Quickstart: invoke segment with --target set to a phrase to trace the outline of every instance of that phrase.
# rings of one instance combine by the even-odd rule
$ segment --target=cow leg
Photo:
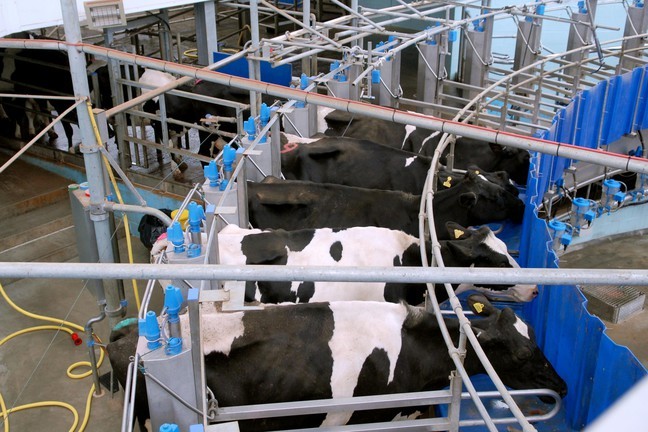
[[[73,154],[75,153],[75,149],[73,143],[73,128],[71,123],[63,121],[62,123],[68,143],[68,151]]]
[[[1,103],[0,106],[0,119],[8,119],[9,117],[4,109],[3,105]]]

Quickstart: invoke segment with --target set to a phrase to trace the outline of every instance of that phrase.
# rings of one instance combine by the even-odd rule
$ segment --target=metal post
[[[624,36],[631,36],[646,33],[648,26],[648,15],[646,7],[642,2],[635,5],[628,6],[627,17],[624,32]],[[625,57],[621,62],[623,69],[630,70],[642,65],[643,63],[636,60],[643,58],[643,52],[637,49],[644,46],[645,42],[644,38],[625,39],[622,43],[622,52],[631,51],[630,58]]]
[[[194,4],[194,9],[196,32],[196,42],[198,58],[198,64],[207,65],[212,63],[212,53],[218,51],[217,42],[216,11],[216,5],[214,0],[209,0]]]
[[[310,28],[311,26],[310,18],[311,10],[311,0],[303,0],[302,4],[302,8],[303,16],[302,16],[304,28]],[[302,72],[310,76],[311,74],[311,58],[303,58],[302,61]]]
[[[251,37],[252,47],[251,45],[252,56],[258,56],[259,42],[259,21],[258,0],[250,0],[250,17]],[[257,80],[261,80],[260,67],[259,60],[248,57],[249,75],[250,79]],[[252,117],[257,117],[260,109],[261,97],[259,93],[255,91],[250,91],[250,108]]]
[[[112,234],[110,230],[108,214],[103,207],[106,193],[103,183],[103,172],[101,156],[93,131],[89,113],[86,106],[80,105],[77,109],[77,113],[82,141],[80,149],[84,157],[84,163],[89,186],[91,208],[90,218],[94,222],[99,259],[100,263],[114,263],[114,256],[111,241]],[[90,93],[86,73],[86,62],[84,54],[73,45],[82,41],[81,36],[76,2],[72,0],[61,0],[61,3],[66,39],[70,44],[68,48],[68,54],[71,76],[76,97],[88,98]],[[100,306],[105,305],[106,316],[108,315],[111,326],[117,324],[123,311],[118,295],[116,280],[106,280],[104,283],[106,295],[106,299],[97,299]]]
[[[540,50],[540,43],[542,28],[542,19],[533,19],[528,17],[518,23],[518,29],[516,39],[515,53],[513,70],[519,70],[537,61]],[[526,78],[520,74],[513,77],[513,84],[516,85],[525,80]],[[517,91],[518,94],[526,94],[526,92],[521,91]]]

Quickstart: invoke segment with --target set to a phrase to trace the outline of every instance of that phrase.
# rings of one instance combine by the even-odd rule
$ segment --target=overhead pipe
[[[348,100],[304,91],[297,89],[229,75],[217,72],[197,69],[193,67],[140,56],[111,49],[87,44],[74,44],[82,51],[90,54],[128,62],[155,69],[188,76],[242,89],[255,91],[284,99],[292,99],[324,106],[351,113],[365,115],[401,124],[407,124],[431,130],[460,135],[470,138],[577,160],[640,173],[648,174],[648,160],[599,150],[594,150],[511,133],[493,130],[478,126],[442,119],[428,115],[401,111],[393,108],[377,106],[362,102]],[[0,46],[11,48],[34,48],[57,49],[66,47],[66,43],[58,41],[34,40],[1,40]],[[532,63],[528,68],[537,65]]]
[[[600,285],[648,285],[648,270],[590,269],[495,268],[456,268],[382,267],[344,268],[329,266],[272,266],[256,265],[234,266],[227,265],[207,266],[200,264],[153,264],[53,263],[13,262],[0,264],[0,278],[24,278],[127,279],[241,280],[250,281],[256,280],[279,281],[292,280],[319,281],[381,282],[440,283],[479,283],[512,285],[517,284],[572,285],[575,280],[583,284]]]

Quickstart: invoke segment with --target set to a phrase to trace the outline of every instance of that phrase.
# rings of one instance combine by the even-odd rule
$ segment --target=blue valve
[[[166,423],[162,425],[161,425],[159,429],[159,432],[180,432],[179,426],[175,424]]]
[[[204,167],[204,175],[210,182],[210,187],[218,187],[220,178],[217,165],[215,160],[211,160],[208,165]]]
[[[171,337],[169,339],[165,350],[166,354],[170,356],[180,354],[182,350],[182,339],[177,337]]]
[[[200,232],[200,227],[201,223],[205,218],[205,214],[204,210],[202,206],[194,202],[190,202],[188,207],[189,215],[189,220],[190,232]]]
[[[545,5],[543,4],[541,4],[536,7],[536,11],[535,11],[537,15],[544,15],[545,11]]]
[[[256,125],[253,117],[249,117],[247,121],[244,121],[244,130],[247,134],[250,141],[254,140],[256,136]]]
[[[231,173],[233,170],[233,164],[236,158],[236,150],[230,144],[226,144],[223,150],[223,169],[225,173]]]
[[[450,30],[448,33],[448,41],[451,42],[455,42],[457,39],[457,30]]]
[[[168,285],[165,290],[164,305],[167,311],[169,323],[175,323],[179,322],[179,314],[182,304],[184,300],[180,288],[175,287],[171,285]]]
[[[381,75],[380,70],[372,70],[371,75],[371,80],[372,84],[379,84],[381,79]]]
[[[156,315],[154,311],[148,311],[146,315],[145,319],[140,319],[138,323],[139,333],[146,338],[147,342],[147,347],[150,349],[156,349],[161,346],[160,337],[161,334]]]
[[[270,109],[265,102],[261,104],[260,112],[260,116],[261,128],[265,127],[268,123],[270,119],[271,113]]]
[[[184,242],[184,234],[181,226],[179,222],[174,222],[171,226],[167,228],[167,237],[170,242],[174,245],[174,252],[181,253],[185,251]]]
[[[308,87],[309,83],[309,77],[304,73],[303,72],[300,78],[300,88],[301,90],[305,90]]]

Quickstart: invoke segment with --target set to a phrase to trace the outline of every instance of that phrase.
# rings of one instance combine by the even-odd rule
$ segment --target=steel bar
[[[80,104],[85,102],[85,98],[77,101],[58,116],[48,125],[44,128],[33,138],[4,164],[0,168],[0,173],[4,172],[9,166],[23,154],[44,135],[48,131],[52,128],[68,114],[73,110]]]
[[[103,155],[112,167],[117,173],[126,186],[137,200],[141,206],[146,206],[146,202],[137,189],[116,161],[104,146],[100,146],[99,149]]]
[[[59,100],[67,100],[74,101],[78,99],[74,96],[65,96],[43,95],[23,94],[5,93],[0,93],[0,98],[7,98],[36,99]]]
[[[344,268],[323,266],[266,266],[260,265],[238,266],[212,266],[181,264],[171,266],[151,264],[55,263],[6,262],[0,264],[0,277],[45,278],[166,279],[210,280],[214,279],[227,280],[257,280],[280,281],[290,280],[311,281],[390,282],[401,282],[405,280],[412,283],[479,283],[512,285],[517,284],[542,284],[546,285],[573,284],[576,280],[583,284],[602,285],[648,285],[648,270],[589,269],[491,268],[466,268],[381,267]]]
[[[340,48],[341,44],[318,31],[309,25],[305,21],[301,21],[291,16],[280,9],[275,7],[268,2],[264,0],[260,0],[260,3],[264,5],[280,15],[284,16],[286,18],[292,22],[306,29],[313,34],[332,44],[336,47]]]

